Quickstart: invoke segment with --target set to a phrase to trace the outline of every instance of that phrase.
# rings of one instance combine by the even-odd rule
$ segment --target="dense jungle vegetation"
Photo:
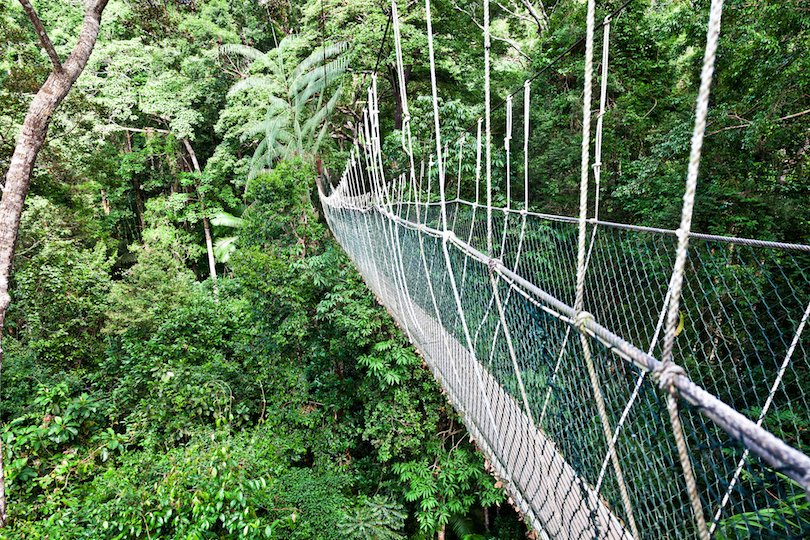
[[[315,177],[334,183],[342,169],[373,71],[379,78],[387,152],[396,155],[402,118],[386,0],[109,0],[90,62],[55,115],[33,174],[16,247],[3,346],[0,418],[9,516],[0,538],[66,538],[523,538],[528,533],[423,362],[370,293],[329,232],[318,209]],[[810,10],[804,1],[728,0],[726,6],[694,230],[806,243],[810,238]],[[709,2],[705,0],[632,0],[614,23],[603,161],[603,215],[608,219],[673,228],[677,225]],[[537,209],[570,214],[576,206],[581,122],[582,46],[577,46],[534,81],[532,110],[531,201]],[[574,44],[583,34],[585,4],[579,0],[537,1],[508,0],[493,4],[493,89],[501,98]],[[483,73],[480,1],[435,0],[432,4],[444,134],[451,141],[471,126],[482,110]],[[53,68],[29,18],[17,0],[0,0],[0,169],[5,175],[28,104]],[[423,3],[399,2],[414,130],[432,130]],[[78,35],[83,6],[81,0],[39,0],[33,3],[58,55],[67,56]],[[618,7],[619,2],[598,2],[601,16]]]

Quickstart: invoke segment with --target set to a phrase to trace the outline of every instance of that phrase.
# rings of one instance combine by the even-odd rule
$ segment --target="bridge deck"
[[[599,538],[621,540],[633,538],[622,522],[588,484],[584,483],[549,438],[533,427],[519,404],[455,337],[450,334],[436,318],[414,302],[396,293],[396,284],[378,272],[375,279],[364,278],[379,299],[396,299],[396,301],[381,302],[410,337],[440,383],[474,439],[492,465],[516,504],[543,537],[581,539]]]

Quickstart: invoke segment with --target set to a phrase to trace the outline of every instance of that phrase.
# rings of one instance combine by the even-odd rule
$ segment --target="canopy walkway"
[[[515,503],[542,538],[620,538],[797,537],[810,534],[810,506],[804,495],[810,487],[810,440],[807,432],[810,356],[802,337],[810,311],[810,246],[692,233],[691,219],[723,0],[712,1],[681,224],[677,231],[606,222],[599,218],[602,122],[605,112],[610,18],[604,23],[599,104],[593,141],[590,126],[595,17],[594,0],[588,2],[580,205],[579,216],[548,215],[532,211],[529,200],[528,145],[531,82],[522,87],[523,149],[512,151],[513,96],[506,101],[505,149],[507,178],[493,179],[490,90],[488,0],[484,5],[485,116],[477,123],[475,179],[461,174],[465,140],[442,144],[429,1],[426,16],[433,93],[434,129],[429,141],[436,151],[427,163],[415,163],[396,2],[391,5],[403,114],[402,147],[407,172],[392,176],[382,151],[376,79],[372,83],[358,138],[339,184],[321,199],[330,227],[382,304],[386,306],[424,358]],[[493,203],[493,181],[505,185],[506,201],[502,207]],[[522,178],[511,178],[514,153],[523,158]],[[522,181],[524,192],[513,196],[511,185]]]

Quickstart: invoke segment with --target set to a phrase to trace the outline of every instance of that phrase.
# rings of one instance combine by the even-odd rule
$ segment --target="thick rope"
[[[510,95],[507,99],[506,112],[506,127],[504,141],[504,147],[506,159],[506,208],[507,210],[511,208],[511,150],[513,105],[512,98]]]
[[[531,83],[527,80],[524,84],[524,224],[526,215],[529,209],[529,146],[530,124],[530,97]]]
[[[680,227],[678,231],[678,242],[674,267],[670,283],[671,295],[662,352],[662,365],[656,374],[660,385],[669,392],[667,399],[668,410],[690,500],[700,540],[709,540],[709,535],[702,505],[699,495],[678,411],[677,393],[673,379],[679,370],[673,361],[673,349],[676,331],[680,316],[679,312],[691,226],[703,140],[704,136],[716,53],[720,32],[723,0],[712,0],[707,33],[707,40],[696,107],[696,116],[691,143],[691,147]]]
[[[493,254],[493,243],[492,236],[493,232],[492,213],[492,179],[491,156],[491,98],[490,75],[490,50],[491,46],[490,23],[490,4],[489,0],[484,0],[483,28],[484,46],[484,82],[485,104],[485,144],[487,204],[487,253],[491,258]]]
[[[595,20],[595,0],[589,0],[587,5],[585,66],[584,83],[580,195],[577,267],[575,310],[576,314],[575,323],[580,333],[580,341],[593,393],[603,432],[613,466],[627,520],[635,538],[640,538],[620,463],[613,446],[612,430],[608,417],[604,399],[590,349],[590,339],[584,331],[584,322],[592,316],[584,310],[584,295],[586,268],[586,229],[588,194],[590,135],[590,124],[592,89],[594,34]]]

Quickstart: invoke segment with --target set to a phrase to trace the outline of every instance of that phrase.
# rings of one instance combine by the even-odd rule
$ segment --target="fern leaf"
[[[223,263],[229,262],[231,254],[236,250],[236,243],[239,237],[235,236],[230,236],[217,239],[213,247],[213,252],[216,259]]]
[[[296,78],[313,67],[322,64],[328,59],[333,58],[342,54],[348,50],[348,42],[343,41],[327,46],[324,48],[319,48],[314,51],[296,67],[292,74],[292,80]]]

